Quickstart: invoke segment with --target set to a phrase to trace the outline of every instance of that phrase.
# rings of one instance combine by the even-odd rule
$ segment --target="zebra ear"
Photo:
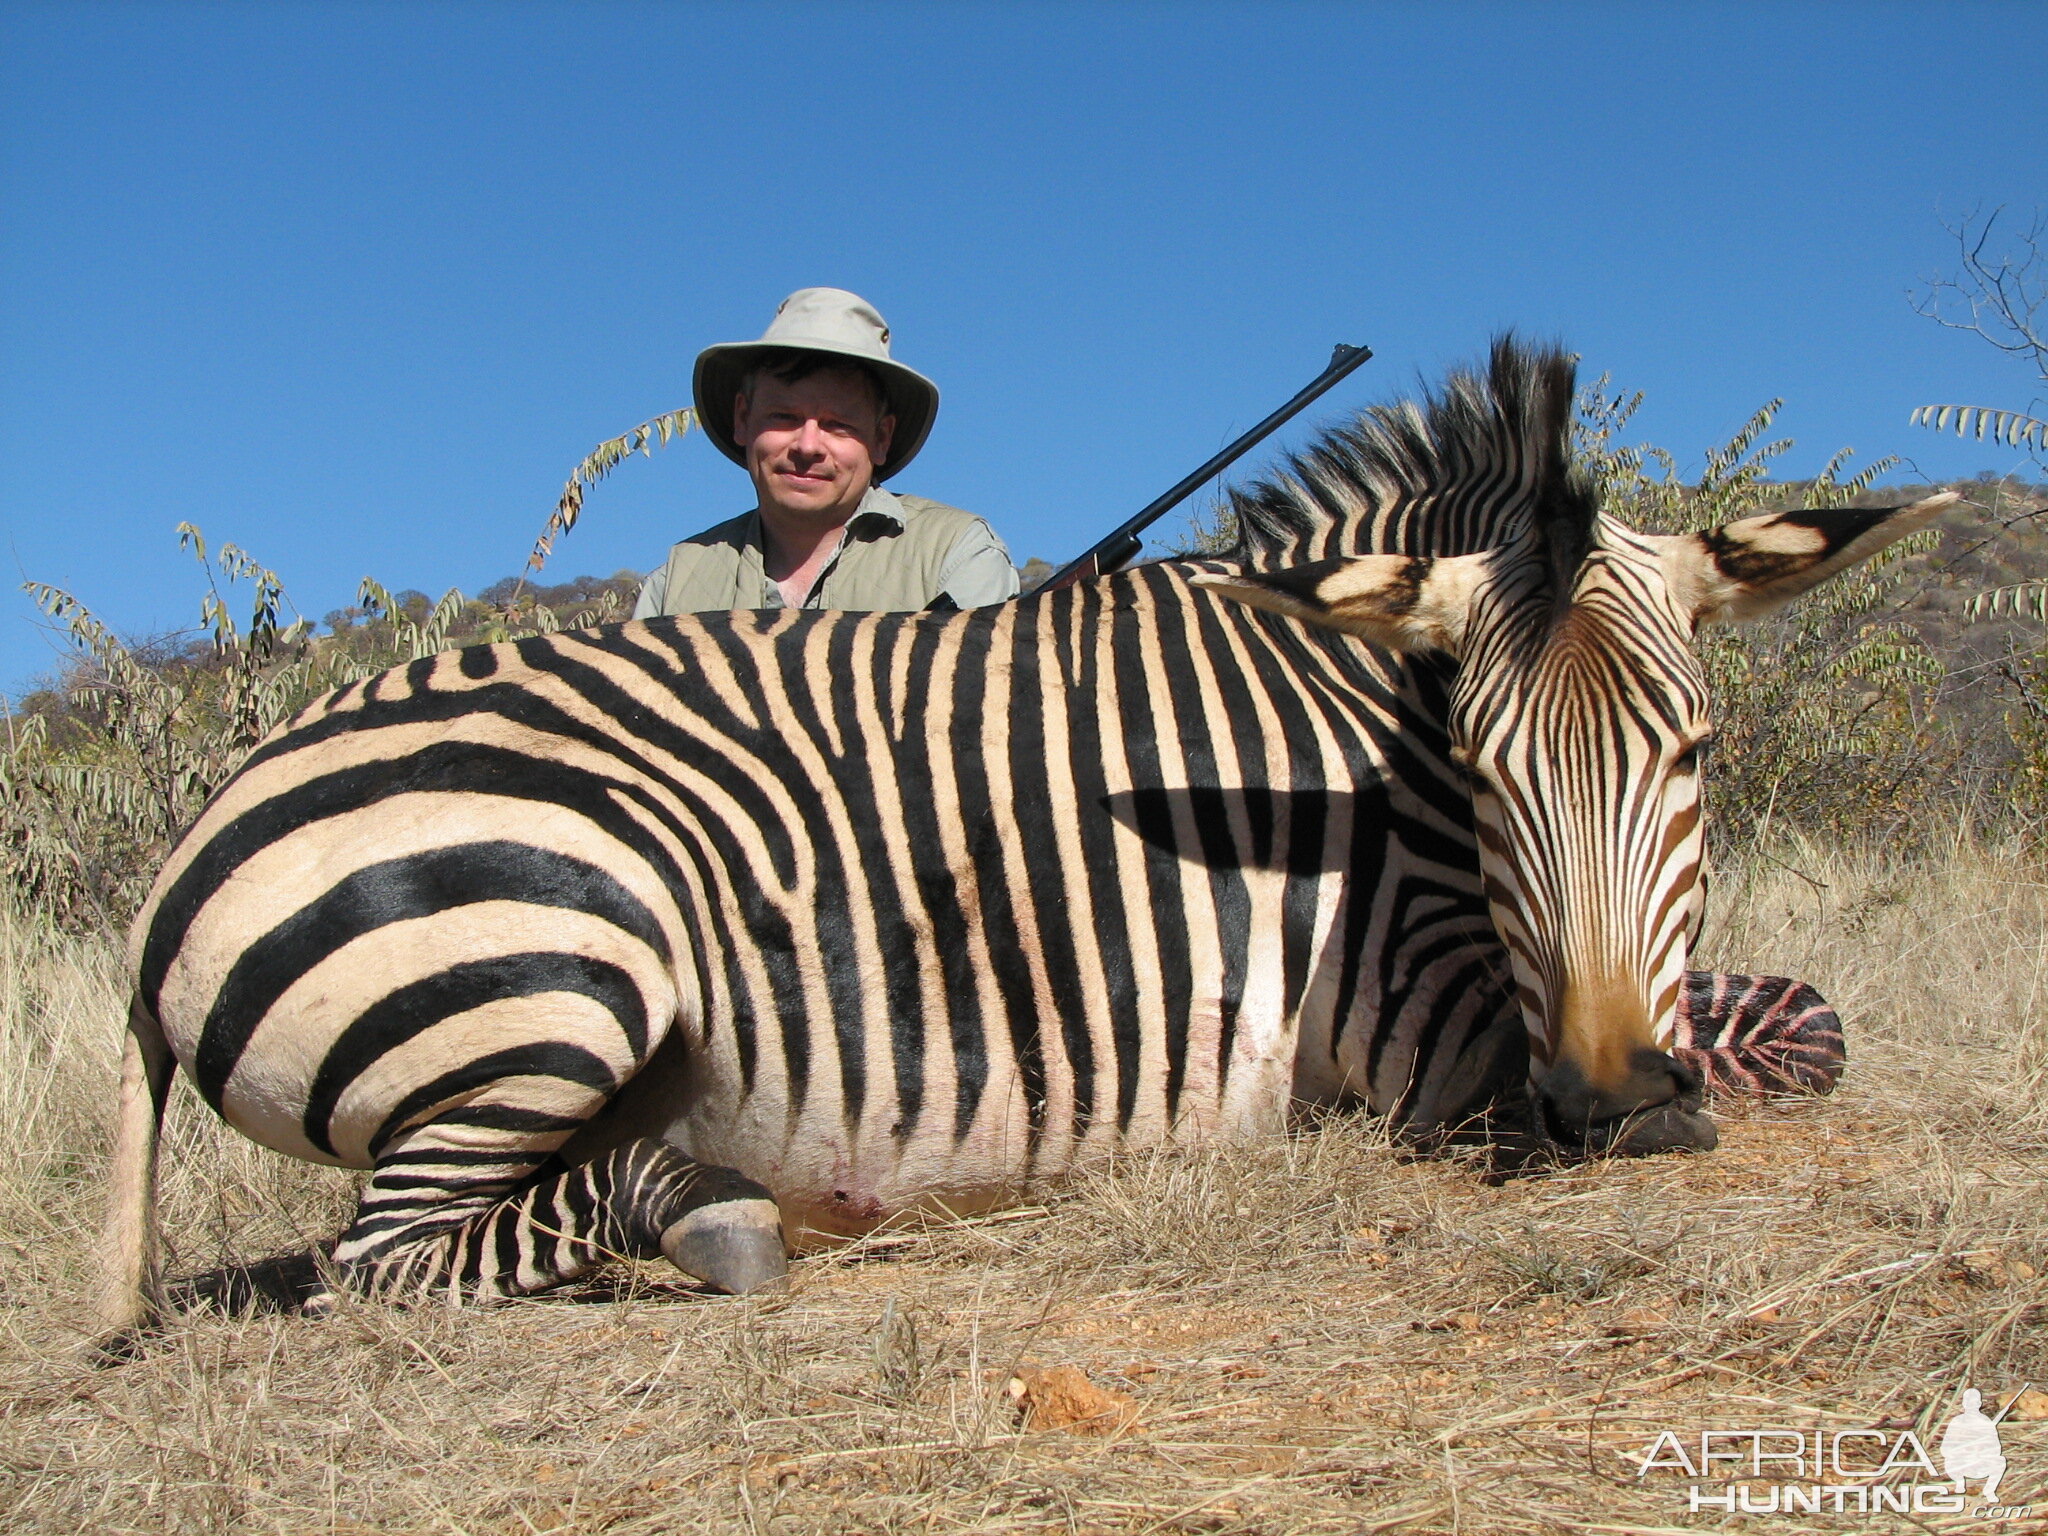
[[[1947,491],[1911,505],[1886,508],[1791,511],[1741,519],[1694,536],[1655,536],[1674,595],[1699,623],[1715,621],[1741,622],[1761,617],[1920,528],[1960,498]]]
[[[1399,555],[1373,555],[1316,562],[1267,573],[1200,574],[1192,583],[1240,603],[1353,634],[1396,651],[1435,651],[1458,655],[1472,592],[1485,572],[1488,556],[1484,554],[1434,558]]]

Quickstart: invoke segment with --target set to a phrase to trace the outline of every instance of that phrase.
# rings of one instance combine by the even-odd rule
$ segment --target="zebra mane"
[[[1474,553],[1504,545],[1533,526],[1539,533],[1553,592],[1562,595],[1597,538],[1597,500],[1590,484],[1572,465],[1569,437],[1575,394],[1575,359],[1558,346],[1529,346],[1509,332],[1495,339],[1486,371],[1455,370],[1440,389],[1422,389],[1420,399],[1369,408],[1287,459],[1279,472],[1230,495],[1239,541],[1231,556],[1255,570],[1273,570],[1324,559],[1371,553],[1438,555]]]

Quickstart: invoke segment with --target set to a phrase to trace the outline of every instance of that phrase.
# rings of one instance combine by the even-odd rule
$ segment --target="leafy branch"
[[[1949,329],[1963,331],[2031,367],[2036,384],[2048,389],[2048,215],[2037,210],[2028,228],[1993,244],[2003,207],[1980,219],[1975,211],[1947,229],[1958,245],[1958,272],[1934,277],[1914,303],[1916,312]],[[2026,656],[2008,640],[2009,656],[1997,669],[2011,696],[2008,722],[2021,755],[2019,772],[2011,784],[2014,803],[2048,808],[2048,641]],[[2025,449],[2035,464],[2048,468],[2048,414],[2038,409],[2039,395],[2026,411],[1950,405],[1924,406],[1913,411],[1911,421],[1938,431],[1953,426],[1958,435]],[[1965,605],[1964,614],[1974,622],[2009,617],[2048,623],[2048,579],[2033,578],[1978,594]]]
[[[1988,439],[2012,447],[2048,448],[2048,421],[2020,413],[1985,407],[1957,405],[1928,405],[1914,408],[1909,419],[1911,423],[1944,432],[1953,421],[1956,434],[1962,438]]]
[[[1965,607],[1965,614],[1974,621],[2001,617],[2029,618],[2048,625],[2048,578],[2017,583],[1981,593],[1970,599]]]
[[[585,489],[607,477],[616,467],[635,452],[651,458],[654,446],[664,446],[687,433],[695,422],[694,411],[686,408],[661,414],[619,436],[600,443],[574,468],[527,561],[526,573],[537,574],[548,560],[556,540],[574,528],[582,512]]]
[[[20,713],[9,705],[0,753],[0,868],[16,893],[68,925],[109,929],[127,920],[165,853],[256,744],[322,694],[351,682],[465,643],[507,641],[616,620],[624,604],[616,584],[601,586],[579,610],[565,615],[537,592],[524,614],[469,600],[453,589],[432,605],[417,593],[394,594],[374,579],[363,580],[356,609],[335,616],[336,632],[315,638],[312,623],[296,616],[277,574],[233,543],[211,549],[197,526],[179,524],[179,539],[204,571],[199,639],[136,645],[119,638],[76,595],[46,583],[24,584],[40,608],[58,625],[72,655],[58,688],[32,695]]]

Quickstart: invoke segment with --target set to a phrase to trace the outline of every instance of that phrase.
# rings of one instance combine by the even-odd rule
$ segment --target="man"
[[[929,433],[939,403],[936,385],[889,356],[889,331],[874,307],[845,290],[811,287],[786,298],[760,342],[713,346],[698,356],[692,385],[698,423],[721,451],[749,471],[757,507],[677,544],[642,587],[634,618],[741,608],[814,608],[890,610],[980,606],[1015,596],[1019,582],[1006,547],[981,517],[928,499],[891,493],[879,484],[910,463]]]

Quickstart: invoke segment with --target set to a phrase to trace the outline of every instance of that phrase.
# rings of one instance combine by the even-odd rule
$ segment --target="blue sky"
[[[256,551],[312,617],[351,601],[358,580],[471,592],[519,567],[568,470],[595,441],[685,402],[697,349],[758,334],[783,293],[813,283],[855,288],[889,317],[900,356],[940,381],[945,400],[932,443],[897,485],[987,514],[1018,556],[1069,557],[1307,381],[1341,340],[1379,354],[1319,410],[1367,404],[1476,353],[1500,326],[1559,338],[1648,399],[1639,434],[1693,458],[1777,394],[1797,473],[1838,447],[1907,454],[1930,476],[2010,468],[2012,456],[1906,425],[1922,401],[2024,405],[2029,381],[2017,366],[1910,313],[1906,291],[1953,258],[1940,222],[1980,205],[2045,206],[2044,5],[833,5],[0,4],[0,508],[9,578],[0,605],[0,690],[16,691],[56,656],[18,579],[65,584],[124,632],[191,625],[201,585],[171,530],[183,518]],[[548,575],[648,568],[669,542],[750,504],[741,474],[693,437],[601,485]]]

